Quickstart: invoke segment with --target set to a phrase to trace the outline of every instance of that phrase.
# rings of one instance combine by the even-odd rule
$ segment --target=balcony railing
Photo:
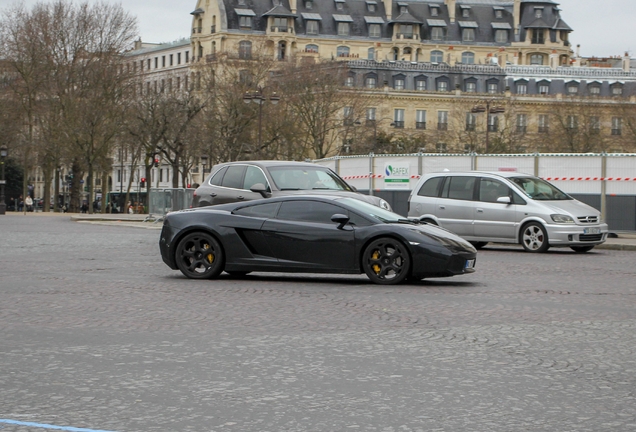
[[[516,133],[519,134],[526,134],[527,130],[527,127],[525,126],[517,125],[516,129]]]
[[[217,26],[213,25],[211,27],[211,33],[216,33],[216,27]]]
[[[467,122],[465,131],[475,131],[476,125],[473,123],[468,123]]]
[[[271,29],[272,32],[288,33],[288,27],[286,26],[272,26]]]
[[[448,130],[448,123],[438,123],[437,128],[439,130]]]
[[[426,123],[425,121],[423,122],[416,122],[416,129],[426,129]]]
[[[392,123],[395,128],[404,128],[404,121],[400,121],[396,120]]]
[[[488,131],[491,132],[497,132],[498,130],[498,125],[488,125]]]
[[[538,132],[541,133],[548,133],[549,131],[549,127],[547,126],[539,126],[538,128]]]
[[[623,135],[622,134],[622,130],[620,129],[612,129],[611,134],[617,136]]]

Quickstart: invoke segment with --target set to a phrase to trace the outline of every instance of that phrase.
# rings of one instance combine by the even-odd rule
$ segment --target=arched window
[[[251,59],[252,57],[252,43],[249,41],[240,41],[239,44],[239,58],[242,59]]]
[[[430,61],[434,63],[439,63],[443,62],[443,52],[441,51],[432,51],[430,55]]]
[[[319,48],[318,45],[312,44],[308,44],[307,46],[306,44],[305,50],[306,52],[317,53],[318,53]]]
[[[544,63],[544,56],[541,54],[534,54],[530,56],[530,64],[533,65],[543,65]]]
[[[337,49],[337,57],[348,57],[350,53],[350,48],[346,46],[338,46]]]
[[[475,54],[471,52],[466,52],[462,53],[462,63],[465,64],[474,64],[475,60]]]

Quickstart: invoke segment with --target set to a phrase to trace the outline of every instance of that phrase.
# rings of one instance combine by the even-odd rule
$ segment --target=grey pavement
[[[39,213],[27,214],[26,217],[30,216],[35,217],[44,217],[48,216],[69,218],[74,221],[86,223],[127,226],[149,229],[161,229],[161,222],[158,217],[149,216],[145,214],[70,214],[51,213]],[[604,244],[595,247],[601,249],[626,250],[636,251],[636,231],[611,231],[611,235]],[[14,214],[10,213],[10,215],[17,215],[24,216],[22,213],[18,214]]]
[[[636,270],[632,251],[601,249],[581,254],[555,248],[544,254],[526,254],[518,248],[493,245],[479,252],[476,274],[392,287],[372,286],[365,276],[257,274],[236,278],[225,275],[214,281],[191,281],[165,266],[158,255],[158,229],[137,229],[148,224],[121,217],[107,221],[74,221],[70,215],[48,216],[0,215],[0,432],[41,432],[45,430],[141,432],[146,431],[308,431],[595,432],[636,431]]]

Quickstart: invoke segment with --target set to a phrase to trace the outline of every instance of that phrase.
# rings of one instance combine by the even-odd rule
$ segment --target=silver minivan
[[[416,217],[423,221],[441,226],[455,233],[481,248],[489,242],[506,243],[520,243],[528,252],[544,252],[550,247],[569,247],[577,252],[587,252],[606,240],[609,226],[602,221],[598,210],[571,197],[551,184],[537,177],[516,172],[473,172],[440,172],[423,176],[409,196],[409,217]]]

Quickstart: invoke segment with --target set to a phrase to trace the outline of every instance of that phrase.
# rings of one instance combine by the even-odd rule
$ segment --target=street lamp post
[[[491,114],[497,114],[505,112],[504,108],[500,106],[495,106],[494,104],[496,100],[494,99],[488,99],[490,100],[479,101],[479,105],[474,106],[471,110],[471,113],[487,113],[486,118],[486,131],[485,154],[488,154],[489,144],[490,120]]]
[[[0,162],[1,168],[0,191],[0,215],[5,215],[6,211],[5,194],[5,186],[6,182],[5,177],[5,160],[8,155],[8,151],[6,146],[0,146]]]
[[[247,104],[251,102],[257,103],[259,105],[258,128],[258,146],[260,150],[262,143],[262,109],[264,104],[267,100],[274,105],[278,104],[280,97],[274,92],[268,97],[264,96],[262,89],[260,89],[254,92],[246,92],[243,97],[243,101]]]

